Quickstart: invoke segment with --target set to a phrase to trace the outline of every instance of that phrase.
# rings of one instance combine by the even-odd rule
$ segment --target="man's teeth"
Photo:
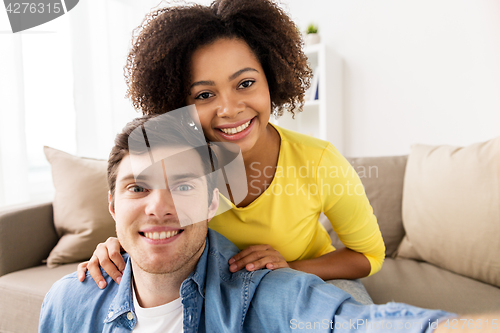
[[[249,121],[237,127],[233,128],[221,128],[221,131],[225,133],[226,134],[234,134],[238,133],[242,131],[248,127],[251,121],[250,119]]]
[[[156,240],[160,239],[160,240],[169,238],[174,236],[178,234],[179,232],[179,230],[174,230],[176,231],[170,231],[164,232],[166,231],[158,232],[146,232],[144,233],[145,237],[151,239]]]

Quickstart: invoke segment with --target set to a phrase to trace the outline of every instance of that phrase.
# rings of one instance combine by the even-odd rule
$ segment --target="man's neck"
[[[169,303],[180,297],[180,288],[183,281],[194,271],[205,246],[202,246],[199,253],[186,265],[177,271],[163,274],[155,274],[149,273],[143,270],[131,259],[133,275],[133,282],[138,303],[141,307],[146,308],[155,307]]]

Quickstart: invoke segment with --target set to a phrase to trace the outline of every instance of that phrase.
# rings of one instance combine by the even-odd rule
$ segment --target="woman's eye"
[[[242,82],[239,87],[240,88],[247,88],[251,86],[256,81],[251,80],[247,80],[247,81]]]
[[[212,94],[208,92],[203,92],[199,94],[194,98],[197,99],[202,100],[206,99],[210,97],[212,97],[213,94]]]

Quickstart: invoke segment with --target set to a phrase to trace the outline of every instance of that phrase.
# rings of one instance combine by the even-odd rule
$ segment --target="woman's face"
[[[264,139],[271,111],[271,103],[268,83],[262,66],[246,42],[239,39],[219,39],[213,43],[201,47],[194,52],[191,61],[191,78],[189,94],[186,101],[188,105],[195,104],[205,136],[211,141],[219,141],[237,143],[243,153],[249,152],[253,148],[259,149],[259,138]]]

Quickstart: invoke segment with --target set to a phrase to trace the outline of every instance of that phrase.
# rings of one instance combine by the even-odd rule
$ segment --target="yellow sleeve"
[[[364,254],[371,264],[370,276],[381,269],[385,256],[385,247],[378,224],[359,177],[355,170],[343,156],[339,153],[333,145],[329,144],[323,154],[317,172],[318,185],[321,191],[323,211],[330,221],[335,232],[346,247],[357,252]]]

